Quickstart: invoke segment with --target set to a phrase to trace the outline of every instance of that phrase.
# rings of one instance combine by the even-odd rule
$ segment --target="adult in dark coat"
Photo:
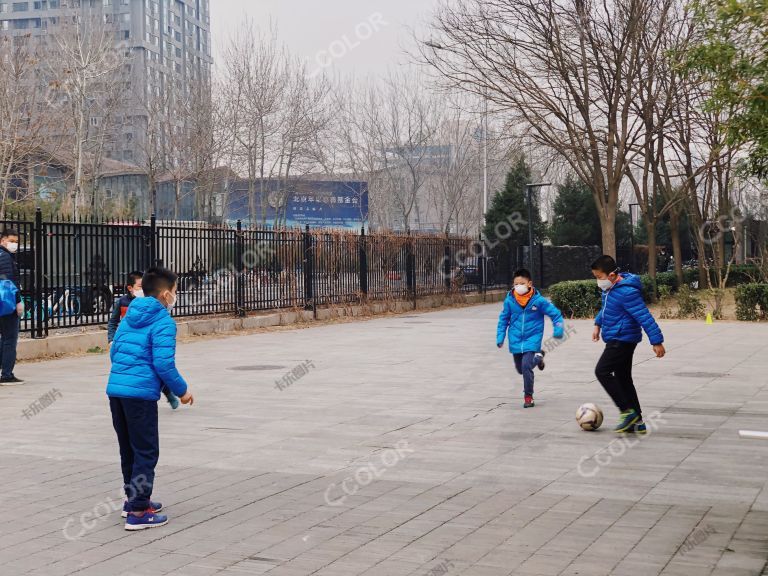
[[[16,361],[20,319],[24,314],[24,308],[21,298],[18,268],[15,255],[19,246],[19,232],[12,229],[5,229],[0,235],[0,280],[11,280],[19,290],[16,295],[17,304],[15,311],[8,315],[0,316],[0,353],[2,369],[0,376],[0,385],[15,385],[24,382],[13,374]]]

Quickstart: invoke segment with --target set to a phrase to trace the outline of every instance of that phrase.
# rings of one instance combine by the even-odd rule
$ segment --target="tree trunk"
[[[648,250],[647,260],[648,264],[648,273],[651,279],[653,288],[651,296],[653,302],[656,302],[656,285],[657,263],[656,220],[646,217],[646,230],[648,238],[647,244]]]
[[[697,233],[697,240],[698,264],[699,272],[699,288],[702,289],[709,286],[710,274],[709,276],[707,265],[707,256],[706,243],[705,243],[701,233]]]
[[[607,215],[604,210],[599,210],[601,225],[602,245],[603,253],[614,258],[616,257],[616,232],[615,228],[616,216],[615,210],[611,212]]]
[[[657,252],[656,229],[656,221],[646,217],[645,219],[646,231],[648,239],[647,241],[648,251],[647,259],[648,263],[648,273],[651,278],[655,280],[657,272]]]
[[[252,224],[257,221],[256,214],[257,214],[255,202],[255,181],[253,177],[249,177],[248,190],[249,219]]]
[[[178,180],[176,180],[175,185],[175,191],[174,214],[174,219],[177,220],[179,219],[179,213],[181,194],[181,182]]]
[[[679,229],[680,225],[680,221],[679,214],[676,209],[672,209],[670,216],[670,230],[675,268],[675,273],[678,286],[682,286],[684,281],[682,263],[682,254]]]

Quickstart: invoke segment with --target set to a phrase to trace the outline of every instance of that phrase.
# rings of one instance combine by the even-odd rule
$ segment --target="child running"
[[[131,303],[137,298],[143,298],[144,294],[142,288],[142,273],[136,271],[128,274],[126,284],[126,294],[119,298],[114,305],[108,324],[108,344],[112,343],[119,325],[122,320],[125,316]],[[180,406],[179,399],[167,386],[163,386],[162,392],[172,409],[176,410]]]
[[[591,265],[592,272],[602,292],[602,306],[594,322],[593,341],[598,342],[602,334],[606,347],[595,369],[596,376],[622,414],[614,431],[645,434],[647,430],[642,418],[642,411],[632,377],[633,356],[638,343],[642,340],[641,326],[645,331],[657,357],[662,358],[665,354],[663,334],[644,302],[642,295],[642,287],[639,277],[629,273],[620,273],[613,257],[604,254]]]
[[[514,273],[514,289],[505,297],[504,306],[499,318],[497,329],[497,347],[502,348],[506,334],[509,341],[509,350],[513,355],[517,372],[523,375],[524,387],[524,408],[534,407],[534,368],[544,369],[544,353],[541,348],[544,332],[544,315],[549,316],[554,325],[554,338],[563,338],[564,323],[561,311],[534,288],[530,272],[523,268]]]
[[[134,300],[118,328],[110,353],[112,364],[107,390],[114,427],[118,440],[126,501],[123,508],[123,515],[126,519],[125,529],[131,531],[162,526],[168,522],[167,516],[156,514],[162,510],[162,504],[151,501],[156,467],[159,457],[159,441],[157,404],[162,384],[168,385],[179,397],[183,404],[193,404],[193,397],[175,364],[176,340],[176,325],[169,313],[176,301],[177,274],[163,268],[150,268],[143,277],[143,287],[147,297]]]

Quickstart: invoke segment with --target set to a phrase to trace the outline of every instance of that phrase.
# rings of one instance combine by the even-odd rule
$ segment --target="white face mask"
[[[170,293],[170,299],[166,305],[166,308],[170,314],[171,310],[172,311],[177,301],[177,297],[174,294]]]
[[[598,286],[601,290],[605,291],[609,290],[613,285],[613,282],[609,279],[600,279],[596,281]]]
[[[11,253],[16,253],[18,249],[18,243],[12,242],[8,242],[6,245],[7,250]]]
[[[526,285],[521,285],[519,284],[514,286],[514,289],[517,294],[522,296],[523,295],[527,294],[530,288]]]
[[[134,289],[133,294],[134,297],[137,298],[142,298],[144,297],[144,293],[142,289]]]

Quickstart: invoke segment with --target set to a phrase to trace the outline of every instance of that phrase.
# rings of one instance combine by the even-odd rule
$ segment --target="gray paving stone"
[[[589,341],[590,322],[576,321],[577,336],[548,355],[547,370],[537,375],[535,410],[522,410],[520,381],[508,353],[493,346],[498,305],[422,314],[424,322],[405,331],[402,317],[195,342],[179,346],[178,366],[187,374],[197,400],[195,407],[174,412],[160,404],[161,454],[155,493],[172,519],[167,527],[136,534],[126,533],[118,513],[104,511],[121,505],[119,463],[104,388],[108,366],[106,356],[95,356],[24,365],[17,370],[27,381],[22,387],[0,388],[0,480],[6,521],[0,528],[0,572],[5,576],[123,575],[206,576],[216,574],[430,576],[444,559],[453,562],[446,576],[644,576],[768,576],[768,442],[739,439],[737,430],[768,428],[768,325],[663,321],[669,356],[657,361],[643,343],[636,353],[635,379],[647,415],[658,411],[657,428],[641,440],[616,438],[609,429],[617,414],[592,374],[601,347]],[[310,357],[317,367],[285,391],[273,386],[282,373],[235,371],[231,368],[255,362],[292,367]],[[596,401],[606,412],[605,430],[582,433],[572,419],[577,405]],[[55,385],[64,396],[29,422],[20,417],[21,408]],[[105,514],[81,533],[83,514]]]

